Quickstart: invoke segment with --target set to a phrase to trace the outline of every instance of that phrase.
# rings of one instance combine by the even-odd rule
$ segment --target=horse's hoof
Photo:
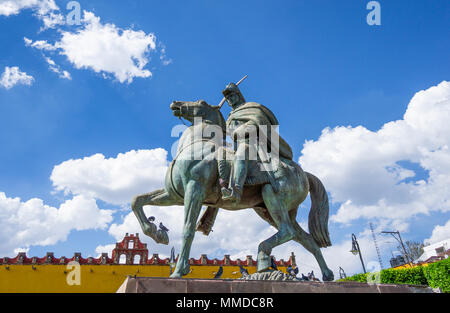
[[[271,266],[271,260],[270,255],[267,254],[262,251],[259,251],[257,261],[257,272],[263,272],[268,270]]]
[[[334,273],[330,270],[328,270],[323,273],[322,281],[323,279],[324,283],[326,281],[333,281],[334,279]]]
[[[148,225],[143,226],[143,233],[148,236],[155,240],[155,235],[157,231],[157,227],[156,225],[152,223],[148,223]]]
[[[162,230],[158,230],[157,234],[156,235],[157,239],[157,243],[164,244],[164,245],[168,245],[169,243],[169,239],[168,234],[167,232]]]

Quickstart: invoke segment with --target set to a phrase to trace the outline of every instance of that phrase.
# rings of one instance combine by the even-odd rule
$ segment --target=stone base
[[[145,277],[131,277],[129,276],[118,290],[117,293],[434,293],[433,289],[427,286],[383,284],[371,285],[363,283],[351,282],[320,282],[298,281],[270,281],[215,279],[176,279]]]

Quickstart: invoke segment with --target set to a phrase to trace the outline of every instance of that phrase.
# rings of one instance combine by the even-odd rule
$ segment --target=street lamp
[[[355,255],[357,255],[359,254],[363,269],[364,273],[366,273],[366,271],[362,257],[362,256],[358,241],[357,240],[355,235],[353,233],[352,236],[352,249],[349,251]]]
[[[347,277],[345,273],[344,269],[341,268],[343,267],[339,267],[339,271],[340,279],[345,279]]]

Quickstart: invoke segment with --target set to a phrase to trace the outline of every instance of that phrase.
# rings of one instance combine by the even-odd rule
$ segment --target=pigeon
[[[292,266],[289,265],[286,270],[288,274],[293,275],[291,274],[293,270]]]
[[[271,259],[271,266],[276,272],[278,270],[277,266],[273,257]]]
[[[154,216],[150,216],[148,219],[149,222],[151,222],[155,221],[155,217]]]
[[[302,280],[307,281],[309,281],[309,278],[302,273]]]
[[[299,271],[297,266],[294,270],[292,267],[293,266],[288,266],[287,270],[286,268],[288,274],[295,277],[298,273]]]
[[[308,274],[308,276],[309,280],[314,281],[320,281],[319,279],[315,278],[314,272],[312,270],[311,273]]]
[[[162,223],[162,221],[159,225],[159,228],[163,231],[169,232],[168,231],[170,230],[166,228]]]
[[[249,274],[248,272],[244,267],[243,269],[242,265],[239,265],[240,269],[240,274],[241,272],[242,277],[246,277],[250,275]]]
[[[214,279],[220,279],[223,273],[223,269],[222,264],[219,268],[219,269],[215,275]]]

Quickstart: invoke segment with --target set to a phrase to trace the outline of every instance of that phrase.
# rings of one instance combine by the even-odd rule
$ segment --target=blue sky
[[[5,242],[0,252],[10,255],[16,248],[29,249],[27,254],[41,256],[47,251],[68,256],[77,251],[96,257],[100,247],[116,243],[122,231],[138,232],[126,206],[134,192],[148,192],[160,185],[164,177],[148,177],[148,186],[132,187],[121,185],[118,189],[87,177],[84,185],[80,178],[74,178],[90,157],[98,153],[113,161],[132,150],[170,149],[175,139],[170,136],[172,128],[179,123],[168,108],[173,100],[205,100],[211,104],[218,104],[222,98],[221,91],[228,83],[249,75],[241,89],[247,100],[259,102],[271,108],[280,122],[280,132],[293,148],[294,156],[306,170],[318,175],[324,182],[332,200],[330,214],[330,233],[335,247],[350,250],[350,233],[366,238],[367,259],[375,259],[375,250],[368,234],[368,222],[373,222],[379,231],[383,227],[396,227],[404,232],[403,239],[421,241],[432,238],[434,228],[440,224],[449,235],[449,199],[448,188],[435,193],[440,201],[420,198],[426,191],[416,190],[415,182],[422,180],[433,189],[430,173],[445,177],[447,167],[430,165],[422,152],[392,152],[389,157],[371,158],[357,143],[373,141],[372,148],[387,138],[399,138],[391,144],[395,146],[410,140],[412,148],[422,146],[432,152],[444,149],[448,142],[433,139],[450,137],[435,117],[448,113],[448,107],[433,106],[438,112],[425,122],[437,127],[431,136],[416,127],[410,138],[399,130],[412,124],[411,119],[395,128],[390,137],[377,132],[390,122],[402,120],[416,93],[439,85],[445,95],[449,87],[439,84],[449,79],[449,28],[450,7],[447,1],[381,1],[381,26],[369,26],[366,21],[368,1],[215,1],[79,1],[82,10],[101,20],[97,23],[84,19],[81,25],[56,24],[43,30],[44,20],[52,12],[64,17],[68,12],[65,1],[24,0],[15,12],[6,13],[1,8],[9,1],[0,1],[0,74],[13,67],[32,78],[20,80],[10,88],[0,86],[0,190],[7,199],[21,198],[15,210],[31,199],[42,199],[41,211],[46,205],[57,209],[77,196],[95,200],[91,217],[99,212],[110,217],[98,222],[67,224],[69,232],[42,230],[40,242],[17,237],[16,229],[27,232],[33,224],[22,225],[6,222],[12,211],[10,201],[5,200],[0,215],[5,224],[0,240]],[[100,38],[91,45],[77,39],[90,28],[94,40],[108,23],[112,35],[123,36],[126,29],[150,42],[145,49],[131,37],[126,42],[146,64],[140,67],[125,48],[116,63],[106,45],[104,56],[95,50],[92,59],[86,60],[87,51],[106,38]],[[257,246],[234,247],[218,246],[219,237],[209,240],[201,238],[197,249],[193,247],[192,258],[206,252],[210,257],[222,257],[224,250],[233,255],[256,254]],[[420,201],[426,206],[403,218],[393,217],[383,207],[406,207]],[[387,176],[389,166],[402,177],[388,181],[372,179],[371,161]],[[139,75],[127,74],[125,81],[120,82],[118,71],[131,65],[122,60],[131,60]],[[395,245],[383,242],[383,256],[386,265]],[[274,249],[275,256],[287,258],[294,246]],[[348,260],[342,267],[350,272],[358,271],[358,260]],[[170,247],[161,247],[151,243],[151,253],[168,254]],[[306,265],[315,266],[303,248],[297,248]],[[426,113],[434,98],[431,91],[428,100],[419,102]],[[361,214],[348,215],[342,204],[351,201],[354,211]],[[297,219],[305,223],[308,210],[305,203]],[[422,133],[434,138],[430,141],[413,142]],[[337,164],[346,170],[336,169],[342,180],[334,179],[332,170]],[[124,195],[120,200],[113,200],[109,194],[115,190]],[[52,175],[57,165],[62,165],[64,176]],[[244,217],[234,213],[226,216],[227,222]],[[360,162],[347,162],[354,150]],[[348,132],[334,131],[335,127],[348,127]],[[52,48],[38,46],[39,41],[46,41]],[[255,229],[269,229],[263,223],[255,225]],[[51,9],[40,11],[45,3],[50,3]],[[51,71],[47,57],[59,72]],[[41,222],[49,221],[49,215],[43,213]],[[417,195],[414,201],[401,193]],[[70,74],[70,79],[62,78],[63,70]],[[70,159],[81,161],[76,164],[67,164]],[[343,158],[343,162],[333,163],[334,158]],[[387,201],[385,206],[380,204],[379,199]],[[442,164],[448,164],[447,153]],[[46,231],[50,240],[44,243]],[[169,154],[163,163],[172,160]],[[108,162],[90,163],[99,166]],[[341,146],[351,147],[343,152]],[[444,236],[436,233],[434,239]]]

